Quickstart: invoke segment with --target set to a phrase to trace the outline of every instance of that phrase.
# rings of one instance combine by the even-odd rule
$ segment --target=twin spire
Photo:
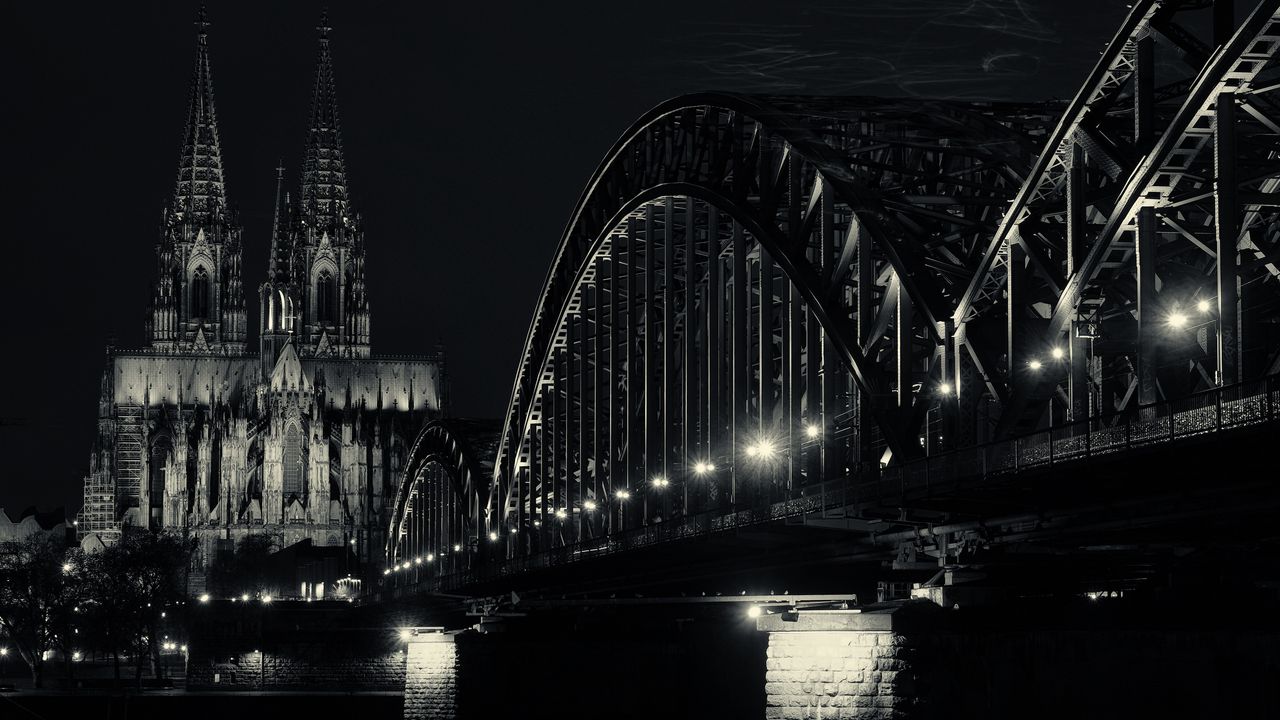
[[[208,47],[208,23],[205,9],[201,6],[195,23],[197,30],[197,54],[190,95],[187,120],[172,208],[180,217],[201,223],[227,219],[228,205],[217,125]],[[325,12],[319,25],[319,49],[311,103],[311,115],[304,154],[302,184],[302,215],[316,219],[320,225],[341,224],[348,213],[349,198],[340,134],[334,77],[328,35],[331,30]],[[286,209],[278,196],[274,231],[284,226]],[[278,168],[278,185],[282,185],[283,168]],[[272,265],[278,261],[273,247]]]
[[[224,219],[227,205],[221,154],[217,128],[207,41],[208,22],[202,6],[195,24],[197,28],[197,53],[190,94],[187,123],[180,159],[172,210],[183,217],[202,222]]]
[[[336,99],[336,93],[328,35],[331,29],[324,12],[316,29],[319,33],[319,47],[311,103],[311,120],[307,136],[303,166],[302,209],[304,214],[314,217],[323,225],[341,224],[347,212],[348,198],[345,165],[340,136],[340,125]]]

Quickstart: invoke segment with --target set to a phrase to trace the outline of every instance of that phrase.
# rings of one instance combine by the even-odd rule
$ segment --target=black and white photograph
[[[520,718],[848,720],[1280,718],[1280,0],[573,0],[545,2],[11,0],[2,6],[3,334],[0,379],[0,716],[6,720],[281,717],[392,720]]]

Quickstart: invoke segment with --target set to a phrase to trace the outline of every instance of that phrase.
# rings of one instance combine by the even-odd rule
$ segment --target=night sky
[[[587,179],[611,144],[646,109],[671,96],[698,91],[953,97],[1027,100],[1070,99],[1127,10],[1118,0],[849,0],[845,2],[649,2],[640,3],[332,2],[328,11],[352,201],[364,217],[374,353],[425,353],[442,340],[447,347],[454,415],[496,417],[503,413],[530,314],[565,223]],[[194,54],[196,2],[106,3],[8,2],[0,12],[5,32],[3,121],[4,213],[4,381],[0,396],[0,506],[16,511],[31,504],[77,510],[92,443],[105,346],[140,347],[154,269],[160,213],[173,189]],[[257,287],[265,275],[276,163],[283,160],[296,195],[314,61],[319,5],[311,2],[209,3],[211,62],[229,196],[244,224],[244,277],[252,348],[256,349]]]

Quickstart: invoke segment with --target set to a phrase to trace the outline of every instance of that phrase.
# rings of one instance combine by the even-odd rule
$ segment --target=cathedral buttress
[[[158,275],[145,335],[151,348],[166,352],[206,354],[242,354],[245,350],[247,324],[241,272],[241,231],[234,213],[228,208],[209,60],[207,23],[202,9],[197,22],[197,51],[184,136],[174,194],[163,215],[160,241],[157,246]]]

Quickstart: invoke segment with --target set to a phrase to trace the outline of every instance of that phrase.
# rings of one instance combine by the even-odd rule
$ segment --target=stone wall
[[[198,645],[192,648],[187,671],[187,685],[189,689],[209,690],[226,689],[301,690],[305,689],[379,691],[402,691],[405,687],[405,651],[401,648],[370,647],[367,643],[348,644],[335,639],[328,641],[318,639],[304,642],[276,643],[266,647],[247,650],[208,650]]]
[[[805,720],[812,718],[856,718],[868,720],[895,717],[910,705],[914,684],[902,655],[912,651],[905,647],[902,637],[886,631],[845,631],[841,632],[774,632],[769,635],[765,670],[766,719]]]
[[[768,632],[765,683],[765,718],[795,720],[842,718],[869,720],[980,717],[987,719],[1047,716],[1114,718],[1280,717],[1280,631],[1273,627],[1140,627],[1131,622],[1080,626],[1048,619],[1036,628],[994,616],[959,619],[963,611],[938,611],[931,622],[898,622],[891,613],[814,616],[785,621],[778,616],[762,617],[759,628]]]
[[[404,720],[413,720],[424,718],[447,720],[457,717],[458,703],[457,691],[459,664],[458,648],[451,635],[436,635],[412,640],[408,645],[404,691]]]

